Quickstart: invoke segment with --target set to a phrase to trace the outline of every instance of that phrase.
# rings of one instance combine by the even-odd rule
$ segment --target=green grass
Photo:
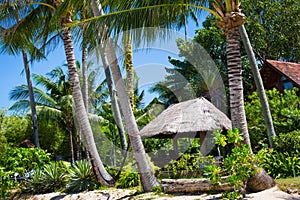
[[[292,190],[297,189],[299,192],[300,190],[300,176],[293,178],[289,178],[279,179],[275,180],[279,188],[284,191],[287,191],[287,188],[294,189]]]

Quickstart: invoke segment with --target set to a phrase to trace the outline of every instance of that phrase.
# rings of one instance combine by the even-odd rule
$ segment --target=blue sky
[[[0,55],[1,64],[0,69],[0,109],[4,109],[10,106],[15,102],[9,100],[9,93],[14,87],[19,85],[26,84],[26,79],[25,72],[23,72],[23,62],[21,56]],[[167,58],[168,54],[173,57],[177,56],[159,49],[151,52],[139,52],[134,55],[134,65],[139,67],[136,68],[138,74],[143,74],[144,77],[140,77],[141,89],[149,88],[149,85],[154,82],[146,79],[153,76],[150,74],[154,74],[159,78],[153,79],[159,81],[164,75],[164,66],[169,64]],[[60,45],[51,53],[47,56],[47,60],[42,61],[33,63],[30,67],[31,73],[35,73],[44,75],[52,69],[58,66],[62,66],[66,61],[65,54],[64,55],[63,45]],[[191,39],[194,35],[195,29],[197,29],[194,23],[190,22],[187,29],[188,35]],[[81,60],[81,55],[80,50],[76,47],[75,52],[76,60]],[[199,23],[202,24],[201,19]],[[151,95],[147,97],[149,99]],[[150,64],[151,66],[151,71],[150,68]]]

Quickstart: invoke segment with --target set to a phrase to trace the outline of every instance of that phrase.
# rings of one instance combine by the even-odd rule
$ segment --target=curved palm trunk
[[[76,69],[75,59],[71,34],[69,28],[64,27],[64,23],[62,23],[62,34],[64,45],[65,52],[67,60],[70,79],[71,84],[72,88],[72,94],[74,101],[76,109],[76,115],[78,119],[79,126],[83,133],[85,140],[86,148],[90,156],[90,159],[92,164],[93,170],[98,181],[100,183],[104,185],[112,186],[114,184],[114,180],[106,170],[101,160],[96,147],[92,131],[85,108],[82,96],[80,84],[79,77],[78,73]]]
[[[83,99],[86,111],[87,111],[88,114],[89,107],[88,95],[88,84],[87,65],[87,42],[85,38],[84,32],[84,28],[83,30],[82,29],[83,33],[82,50],[82,70],[83,88]],[[78,134],[77,149],[77,158],[80,160],[82,156],[81,155],[81,143],[82,145],[81,136],[82,132],[79,128]],[[89,160],[89,156],[90,155],[86,154],[87,160]]]
[[[145,151],[139,132],[132,110],[130,104],[126,91],[126,90],[116,58],[114,48],[110,42],[105,49],[110,64],[114,82],[116,85],[118,96],[120,99],[120,103],[123,115],[125,120],[126,126],[128,132],[133,154],[137,162],[140,177],[142,185],[144,191],[151,191],[154,187],[159,185],[156,178],[153,173],[146,155]]]
[[[38,126],[36,110],[35,100],[34,98],[32,84],[30,74],[30,70],[29,68],[27,55],[25,50],[23,49],[22,48],[22,53],[24,66],[25,70],[27,83],[28,87],[30,102],[31,113],[31,117],[33,125],[34,143],[35,147],[40,147],[38,135]]]
[[[270,145],[270,147],[273,147],[274,145],[273,137],[276,136],[275,130],[273,124],[271,113],[269,107],[268,101],[265,93],[263,84],[259,71],[255,58],[252,47],[250,42],[245,28],[243,24],[239,29],[244,46],[246,50],[251,67],[254,78],[255,83],[262,107],[262,110],[267,129],[268,137]]]
[[[113,47],[111,43],[109,43],[108,46],[105,43],[105,53],[107,54],[107,58],[109,63],[110,64],[114,82],[116,86],[117,91],[120,102],[121,109],[125,120],[127,130],[132,148],[133,154],[137,162],[140,176],[141,183],[144,191],[151,191],[154,187],[159,185],[155,176],[151,168],[148,160],[146,156],[145,150],[140,136],[138,135],[139,131],[131,108],[130,103],[128,99],[125,87],[117,61],[115,53],[115,49],[111,47]],[[93,11],[95,16],[103,14],[99,11],[101,11],[99,2],[96,0],[92,0],[92,5]]]
[[[243,135],[244,139],[244,143],[249,145],[251,147],[250,139],[247,127],[246,114],[245,116],[244,101],[243,91],[242,78],[242,68],[241,64],[240,45],[240,36],[238,27],[234,27],[226,30],[226,43],[227,47],[226,51],[227,55],[228,77],[229,82],[230,100],[231,119],[232,123],[232,127],[240,129],[240,130]],[[250,148],[250,149],[252,153],[252,149]]]
[[[111,99],[112,109],[115,121],[118,129],[120,140],[121,145],[122,149],[122,153],[125,157],[126,156],[127,146],[127,141],[125,133],[124,126],[122,120],[121,114],[118,102],[116,93],[113,89],[113,81],[110,70],[108,62],[105,54],[104,53],[104,49],[101,48],[101,53],[100,51],[102,62],[103,62],[106,79]]]
[[[118,129],[123,156],[124,154],[125,158],[127,154],[126,152],[128,147],[127,142],[126,136],[123,123],[122,120],[121,113],[118,102],[117,96],[113,88],[113,79],[111,75],[110,69],[105,52],[104,48],[100,46],[100,54],[104,67],[105,74],[108,87],[111,99],[113,115]],[[90,3],[92,3],[93,12],[95,16],[99,16],[103,15],[103,12],[101,6],[97,1],[94,0]]]

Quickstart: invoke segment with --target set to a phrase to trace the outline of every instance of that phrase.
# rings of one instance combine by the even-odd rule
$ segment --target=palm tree
[[[28,91],[30,99],[31,114],[31,118],[33,126],[33,130],[34,140],[35,147],[40,147],[38,133],[38,127],[36,109],[32,86],[31,76],[29,64],[28,53],[31,58],[31,62],[34,60],[38,60],[45,56],[36,48],[31,36],[27,35],[27,37],[21,36],[20,34],[16,34],[17,30],[20,29],[21,18],[20,13],[30,15],[33,9],[32,7],[26,10],[23,4],[26,4],[26,2],[18,2],[2,1],[1,8],[1,13],[5,13],[1,18],[3,25],[1,28],[1,53],[6,53],[11,54],[15,56],[21,53],[23,58],[24,69],[25,71],[27,83],[29,89]]]
[[[157,179],[155,177],[151,169],[145,153],[144,147],[140,137],[138,134],[139,132],[127,94],[115,53],[115,49],[111,40],[108,38],[106,43],[102,43],[104,52],[107,56],[107,59],[111,67],[111,71],[113,76],[114,82],[116,86],[121,108],[125,121],[133,153],[138,165],[141,182],[144,190],[149,192],[154,187],[158,185]],[[156,11],[154,15],[149,15],[153,17],[153,20],[149,20],[145,23],[141,19],[141,24],[137,24],[131,25],[132,20],[127,20],[127,17],[132,16],[138,17],[135,15],[122,16],[125,18],[120,18],[122,22],[115,23],[113,22],[107,23],[104,19],[104,22],[100,23],[100,31],[104,34],[101,36],[107,36],[114,28],[120,31],[129,30],[129,27],[133,28],[138,27],[144,27],[148,24],[154,25],[169,24],[174,22],[174,19],[177,19],[178,13],[178,9],[173,9],[173,13],[166,11],[162,13]],[[112,3],[111,8],[115,8],[117,9],[130,11],[131,5],[135,7],[142,7],[150,2],[131,1],[133,2],[116,2],[118,1]],[[106,17],[102,11],[101,6],[97,0],[93,0],[92,5],[95,16],[101,16],[97,19]],[[171,16],[172,21],[165,20],[165,18],[161,18],[157,16],[163,16],[165,13],[167,16]],[[148,38],[155,37],[153,33],[150,33]],[[113,25],[119,24],[121,26],[112,27],[108,25]],[[109,14],[108,16],[108,21],[111,19]],[[143,16],[146,13],[142,13]],[[142,36],[146,38],[148,36]]]
[[[85,139],[85,146],[90,158],[91,163],[93,167],[94,173],[99,183],[110,186],[114,184],[114,180],[107,171],[106,171],[97,151],[91,127],[89,122],[88,115],[85,108],[83,99],[81,89],[78,72],[76,66],[74,52],[72,35],[71,28],[66,25],[71,22],[72,22],[72,18],[77,11],[81,4],[81,1],[63,1],[63,2],[54,0],[56,1],[34,2],[36,4],[35,9],[41,9],[44,11],[42,16],[36,18],[32,21],[26,21],[26,24],[31,24],[42,20],[48,17],[48,23],[45,23],[42,30],[45,35],[39,36],[46,39],[51,38],[56,31],[60,28],[61,30],[60,32],[62,37],[67,61],[70,80],[72,91],[72,95],[74,102],[76,111],[76,115],[79,126]],[[48,43],[42,45],[47,47]],[[38,40],[39,38],[35,38]]]
[[[229,83],[230,99],[230,105],[231,119],[233,128],[239,128],[244,138],[244,142],[251,147],[250,139],[247,127],[246,114],[245,116],[243,91],[242,78],[241,56],[240,53],[240,40],[239,27],[244,24],[244,16],[241,12],[240,5],[240,1],[226,1],[223,5],[223,1],[219,0],[212,3],[212,4],[217,12],[219,19],[217,25],[225,30],[227,51],[226,49],[227,57],[228,79]]]
[[[270,110],[267,98],[265,93],[262,79],[260,75],[256,61],[252,47],[248,37],[248,35],[244,26],[243,24],[239,29],[243,43],[247,53],[250,63],[253,75],[254,75],[254,79],[260,101],[262,106],[262,110],[264,118],[266,125],[268,136],[270,147],[274,147],[274,139],[273,139],[276,135]]]
[[[74,124],[73,107],[73,100],[72,98],[70,84],[68,75],[66,75],[61,67],[58,67],[46,74],[50,78],[40,75],[34,73],[33,78],[37,85],[42,85],[46,89],[47,93],[37,88],[33,88],[34,94],[37,100],[36,104],[38,112],[38,116],[46,120],[51,120],[55,119],[56,121],[60,122],[60,126],[65,129],[68,134],[69,138],[69,143],[71,163],[75,163],[73,141],[73,137],[76,131]],[[20,109],[26,111],[28,108],[28,87],[23,85],[17,87],[11,91],[10,96],[10,100],[17,100],[17,102],[11,106],[10,110],[20,111]],[[51,80],[54,79],[54,81]]]

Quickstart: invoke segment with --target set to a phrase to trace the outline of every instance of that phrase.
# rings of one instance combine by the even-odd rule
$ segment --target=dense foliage
[[[5,149],[5,150],[0,156],[0,166],[3,167],[6,172],[10,172],[11,174],[9,175],[13,175],[14,173],[18,173],[22,176],[27,172],[42,166],[50,162],[50,154],[43,150],[39,148],[25,148],[9,147]]]
[[[279,145],[278,148],[285,151],[290,152],[295,151],[295,148],[299,148],[298,142],[299,140],[295,134],[299,136],[300,128],[299,120],[300,116],[300,99],[297,93],[298,91],[297,89],[291,90],[286,90],[283,95],[275,89],[267,91],[266,92],[272,116],[275,130],[277,134],[276,140]],[[266,129],[259,99],[256,92],[249,97],[249,102],[245,102],[245,108],[247,116],[248,126],[249,132],[254,149],[259,149],[262,143],[267,143],[267,133]],[[294,148],[294,150],[289,150],[289,148]],[[293,136],[296,140],[292,140]],[[297,146],[291,145],[293,144]]]
[[[214,160],[212,156],[203,156],[200,154],[190,154],[186,153],[188,154],[183,154],[177,159],[172,161],[167,165],[163,167],[158,175],[161,178],[184,178],[201,177],[203,174],[203,168],[208,165],[214,164]]]
[[[299,14],[300,10],[299,1],[295,0],[269,1],[270,0],[242,0],[242,6],[243,12],[246,16],[246,23],[245,25],[252,44],[255,50],[262,58],[273,59],[277,60],[277,59],[295,62],[300,62],[300,41],[299,32],[294,30],[300,30],[300,23],[299,25],[300,18]]]

